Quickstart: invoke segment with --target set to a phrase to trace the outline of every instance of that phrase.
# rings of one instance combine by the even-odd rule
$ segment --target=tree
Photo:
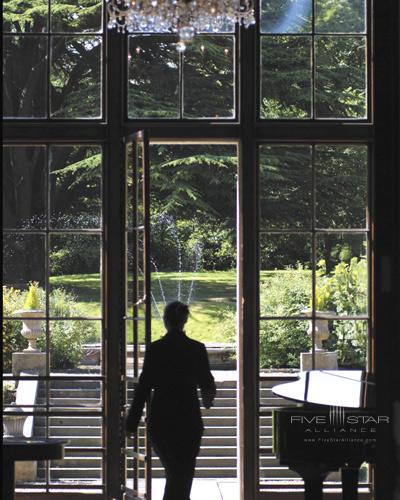
[[[100,116],[101,94],[100,50],[101,46],[101,38],[93,34],[101,28],[101,2],[97,0],[80,0],[78,4],[62,0],[53,0],[50,19],[47,18],[48,10],[47,3],[37,0],[9,0],[4,3],[4,31],[11,33],[4,38],[4,80],[3,84],[4,106],[5,117],[39,118],[46,117],[48,108],[51,116],[68,118],[95,117]],[[50,25],[52,32],[63,31],[69,35],[51,35],[50,54],[48,54],[46,33]],[[50,64],[50,81],[47,82],[47,64]],[[24,36],[26,32],[35,36]],[[50,92],[45,91],[49,84]]]

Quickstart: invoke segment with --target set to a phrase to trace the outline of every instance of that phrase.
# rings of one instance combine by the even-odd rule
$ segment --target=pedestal
[[[12,371],[13,375],[17,376],[24,372],[24,374],[31,372],[37,375],[46,375],[46,353],[31,351],[17,352],[12,354]],[[37,461],[22,461],[20,462],[15,462],[15,478],[16,482],[23,482],[36,481],[37,475]],[[30,401],[25,401],[26,397],[22,394],[18,394],[18,387],[17,390],[17,405],[20,399],[20,404],[32,404],[32,408],[26,408],[32,410],[35,403],[37,388],[37,381],[34,381],[35,388],[29,391]],[[32,437],[33,431],[33,416],[28,416],[27,421],[24,427],[24,433],[25,437]],[[20,381],[19,384],[24,385],[33,385],[31,381]]]
[[[315,350],[315,369],[332,370],[338,370],[337,352],[331,352],[319,350]],[[301,353],[300,358],[300,371],[308,371],[313,369],[312,364],[312,352],[306,353]]]
[[[19,482],[23,483],[28,482],[32,482],[36,481],[37,475],[37,461],[16,461],[15,464],[15,479],[17,483]]]
[[[24,372],[29,371],[34,371],[42,376],[46,374],[46,353],[37,351],[27,351],[23,352],[17,352],[12,354],[12,372],[14,376],[19,376],[22,370]]]

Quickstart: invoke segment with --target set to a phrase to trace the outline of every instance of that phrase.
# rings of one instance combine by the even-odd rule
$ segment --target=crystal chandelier
[[[234,23],[243,24],[246,28],[255,23],[253,0],[106,0],[109,17],[108,29],[116,28],[119,32],[152,32],[161,33],[170,32],[177,33],[179,37],[178,50],[183,51],[186,47],[186,43],[191,42],[197,32],[217,32],[225,30]]]

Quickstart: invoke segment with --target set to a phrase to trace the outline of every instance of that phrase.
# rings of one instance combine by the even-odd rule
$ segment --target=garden
[[[307,336],[308,320],[304,311],[312,306],[312,268],[315,264],[316,298],[315,308],[337,316],[329,321],[330,337],[325,347],[337,351],[340,367],[364,367],[366,357],[368,285],[365,236],[336,230],[365,227],[365,150],[357,146],[318,146],[312,155],[309,146],[263,146],[260,152],[261,196],[260,275],[260,311],[262,319],[260,323],[260,367],[266,369],[299,368],[299,353],[309,351],[311,339]],[[158,145],[150,147],[151,179],[152,338],[157,339],[165,332],[161,319],[163,307],[168,301],[179,299],[190,304],[191,314],[187,328],[189,335],[205,343],[236,343],[236,147],[224,145]],[[51,227],[65,229],[51,235],[49,253],[49,346],[52,369],[70,369],[79,365],[86,344],[100,343],[102,310],[101,273],[101,159],[97,149],[89,147],[72,148],[60,147],[51,156],[57,160],[50,168],[51,196]],[[25,252],[28,236],[16,234],[6,238],[4,248],[7,261],[4,292],[4,314],[9,318],[26,303],[30,282],[35,291],[40,309],[45,309],[44,261],[31,241],[31,256]],[[5,347],[4,356],[5,369],[10,369],[11,353],[26,347],[26,341],[20,333],[21,321],[9,319],[4,322]],[[316,222],[323,227],[336,229],[335,233],[321,232],[313,250],[307,226],[311,221],[311,157],[315,163],[317,190]],[[31,218],[21,219],[25,206],[14,205],[13,221],[24,221],[24,227],[36,227],[42,224],[34,199],[29,199]],[[128,248],[128,267],[134,258]],[[44,350],[45,336],[37,344]],[[11,163],[21,159],[10,154]],[[294,226],[298,232],[293,235],[290,228]]]

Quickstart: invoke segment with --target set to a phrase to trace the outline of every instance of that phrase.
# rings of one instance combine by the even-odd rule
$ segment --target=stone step
[[[234,433],[230,435],[208,435],[205,433],[202,438],[202,447],[210,446],[217,447],[233,446],[237,449],[237,443],[236,428]],[[272,436],[260,437],[260,446],[265,447],[272,447]],[[140,437],[139,442],[140,446],[144,446],[145,437]]]
[[[55,437],[69,441],[65,448],[72,447],[101,447],[103,441],[101,436],[94,436],[72,435],[65,432],[62,434],[54,433],[52,428],[50,437]]]
[[[236,416],[237,412],[236,407],[228,407],[221,406],[217,407],[212,407],[209,409],[202,409],[202,416],[206,418],[206,417],[215,416]]]
[[[203,420],[205,427],[200,453],[197,462],[196,477],[223,477],[232,478],[237,476],[237,431],[236,427],[237,417],[237,393],[235,380],[217,380],[217,394],[212,409],[202,409]],[[50,417],[50,435],[64,438],[69,440],[67,448],[67,456],[63,461],[51,461],[51,479],[65,482],[82,481],[82,479],[95,482],[100,480],[102,460],[100,453],[92,455],[77,451],[68,451],[69,447],[102,447],[102,417],[87,417],[83,416]],[[50,391],[51,405],[97,407],[101,400],[100,385],[98,381],[79,381],[79,385],[74,381],[53,381]],[[286,467],[279,466],[279,461],[272,453],[272,412],[269,416],[261,417],[260,442],[264,453],[260,460],[260,472],[262,479],[274,479],[294,478],[298,476]],[[274,381],[262,381],[259,394],[261,404],[266,407],[284,406],[291,403],[275,396],[270,388],[280,382],[275,379]],[[164,477],[164,471],[158,459],[155,455],[152,464],[153,477]],[[36,419],[35,435],[44,435],[44,420]],[[132,459],[128,458],[129,470],[132,466]],[[141,437],[139,442],[142,447],[145,441]],[[45,393],[42,389],[40,393],[44,400]],[[132,389],[129,394],[130,399],[133,395]]]
[[[205,427],[203,436],[231,436],[236,437],[237,433],[237,430],[236,425],[228,426],[230,425],[224,425],[226,426],[221,425],[220,426],[218,422],[214,425]]]
[[[59,480],[65,482],[81,482],[83,478],[88,482],[97,482],[101,477],[101,469],[94,467],[90,468],[86,467],[80,468],[59,468],[51,468],[51,476],[52,480]],[[237,477],[237,465],[232,466],[221,466],[217,467],[213,466],[196,467],[195,477],[200,478],[230,478]],[[287,479],[300,479],[296,473],[285,467],[265,467],[260,469],[260,479],[271,481],[275,480],[280,481]],[[152,476],[155,478],[165,478],[165,473],[163,467],[152,467]],[[44,470],[37,469],[39,477],[44,477]]]
[[[201,455],[197,457],[196,466],[196,470],[207,467],[208,469],[213,467],[217,468],[230,467],[237,467],[237,460],[236,456],[232,456],[228,455],[224,456],[203,456]],[[152,463],[152,467],[157,468],[162,468],[161,463],[157,456],[154,456]],[[128,467],[133,467],[133,460],[128,458]]]
[[[286,399],[270,396],[261,397],[260,398],[260,404],[261,406],[272,407],[293,406],[295,406],[294,405],[293,401],[285,400]]]
[[[203,421],[204,427],[225,426],[230,426],[228,427],[235,426],[236,428],[236,416],[221,416],[217,415],[209,416],[203,414]]]
[[[57,479],[62,481],[66,480],[69,482],[74,482],[74,478],[77,482],[81,482],[83,478],[84,479],[90,481],[90,480],[101,479],[102,472],[101,467],[90,467],[86,465],[80,467],[71,467],[67,466],[61,467],[50,467],[50,476],[53,481]],[[44,470],[38,469],[38,474],[44,474]]]
[[[91,408],[100,406],[102,401],[98,398],[68,398],[64,397],[60,398],[55,398],[51,397],[49,400],[49,404],[54,406],[69,407],[91,407]]]
[[[267,479],[271,480],[276,479],[290,479],[299,478],[299,475],[294,472],[287,467],[283,466],[270,466],[266,467],[260,467],[260,479]]]
[[[71,377],[71,380],[67,379],[57,380],[51,380],[51,389],[80,389],[84,390],[89,389],[93,389],[100,390],[101,381],[97,380],[89,380],[81,379],[77,380]],[[39,389],[43,389],[43,385]]]
[[[50,436],[65,436],[66,438],[78,436],[83,438],[96,437],[101,437],[102,433],[102,426],[83,426],[75,425],[71,426],[67,425],[50,425]],[[45,429],[44,425],[35,427],[35,435],[45,435]]]
[[[77,398],[88,397],[99,398],[101,393],[100,388],[90,388],[73,386],[71,387],[62,387],[56,388],[52,387],[48,390],[51,396],[60,397],[79,397]],[[234,388],[217,387],[216,398],[237,398],[237,390]],[[271,389],[269,388],[260,388],[260,397],[269,397],[267,396],[275,397]],[[46,392],[44,388],[38,390],[38,398],[44,399],[46,396]],[[128,399],[132,398],[134,391],[130,390],[128,393]],[[201,398],[201,393],[198,389],[198,397]],[[277,398],[283,401],[286,401],[281,398]]]
[[[100,388],[79,388],[75,387],[69,388],[53,388],[49,389],[50,397],[61,398],[79,398],[77,399],[86,398],[94,398],[99,399],[101,394]],[[38,397],[44,399],[46,396],[46,391],[43,389],[38,391]]]
[[[237,457],[237,449],[236,445],[223,445],[225,446],[211,445],[203,442],[199,453],[199,457]]]
[[[68,426],[98,427],[102,425],[102,417],[88,416],[90,417],[80,416],[58,416],[54,417],[49,417],[49,427],[58,426],[63,426],[70,427]]]

